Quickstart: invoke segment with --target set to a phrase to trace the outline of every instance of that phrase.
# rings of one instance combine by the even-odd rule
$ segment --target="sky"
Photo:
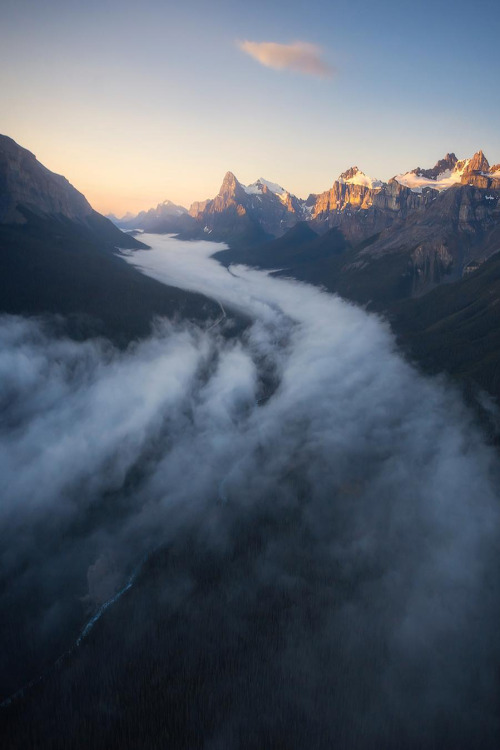
[[[2,0],[2,22],[0,26],[0,131],[32,151],[49,169],[65,175],[101,213],[144,210],[166,199],[185,205],[216,195],[226,171],[231,170],[244,185],[264,176],[301,197],[328,189],[341,172],[353,165],[382,180],[418,166],[430,167],[449,150],[464,158],[482,148],[492,163],[500,162],[500,117],[498,35],[500,31],[500,6],[495,1],[426,0],[416,3],[389,0],[356,2],[281,0],[169,2],[165,0],[89,0],[85,3],[73,0]]]

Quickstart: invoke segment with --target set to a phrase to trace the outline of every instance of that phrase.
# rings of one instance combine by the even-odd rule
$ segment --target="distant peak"
[[[489,163],[484,154],[482,150],[477,151],[469,162],[466,169],[466,173],[469,174],[476,172],[488,173],[490,171],[490,167]]]
[[[346,181],[351,179],[357,175],[360,171],[358,167],[357,166],[353,166],[344,172],[340,175],[339,180],[344,180]]]
[[[371,189],[376,189],[382,187],[384,183],[380,180],[370,177],[360,170],[357,166],[353,166],[341,174],[336,182],[343,184],[355,185]]]
[[[222,185],[227,184],[234,185],[239,184],[239,182],[235,175],[231,171],[227,171],[224,177]]]
[[[456,166],[458,162],[458,157],[452,152],[446,154],[444,158],[438,161],[434,167],[434,168],[438,173],[442,173],[448,169],[453,170]]]
[[[453,153],[447,153],[443,159],[438,160],[432,169],[425,169],[418,167],[410,173],[430,180],[438,180],[440,176],[449,171],[453,171],[457,167],[458,161],[457,156]]]
[[[237,189],[240,185],[239,181],[231,171],[227,171],[225,175],[219,193],[221,195],[233,194]]]
[[[281,194],[287,192],[284,188],[279,185],[264,178],[260,177],[258,181],[260,183],[266,187],[272,192],[276,194]]]
[[[257,194],[261,193],[270,192],[280,197],[287,195],[287,191],[282,187],[276,183],[270,181],[264,178],[260,177],[257,181],[243,188],[247,194]]]
[[[156,210],[156,214],[169,215],[178,215],[183,213],[187,213],[187,209],[182,206],[176,204],[168,199],[157,205]],[[151,211],[155,211],[152,208]]]

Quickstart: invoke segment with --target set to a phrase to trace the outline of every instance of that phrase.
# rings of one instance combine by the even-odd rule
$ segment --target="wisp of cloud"
[[[272,42],[257,42],[246,40],[239,43],[239,48],[263,65],[278,70],[289,70],[312,76],[325,77],[331,77],[333,73],[332,67],[324,61],[322,49],[317,45],[300,41],[287,44]]]

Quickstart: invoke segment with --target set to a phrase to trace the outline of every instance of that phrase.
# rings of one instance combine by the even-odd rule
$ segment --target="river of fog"
[[[290,603],[280,625],[280,646],[261,646],[272,669],[262,692],[282,696],[283,710],[313,718],[329,738],[336,723],[345,726],[344,747],[384,747],[398,732],[419,747],[434,747],[438,737],[455,738],[454,747],[493,747],[498,735],[499,463],[455,389],[444,379],[424,378],[399,355],[388,326],[384,321],[316,288],[243,267],[224,268],[209,256],[221,246],[205,242],[183,243],[169,236],[143,235],[151,249],[129,253],[126,260],[166,284],[203,293],[219,302],[221,316],[201,327],[182,321],[156,321],[154,335],[120,352],[104,341],[77,342],[53,336],[47,323],[4,317],[0,327],[0,395],[4,414],[0,436],[1,523],[5,536],[0,559],[7,592],[23,613],[35,590],[42,601],[32,620],[20,626],[21,640],[28,632],[38,650],[63,641],[70,625],[76,636],[87,618],[121,589],[139,559],[173,540],[193,523],[203,530],[204,544],[227,556],[228,582],[217,603],[226,630],[252,642],[252,615],[272,591]],[[231,569],[235,530],[258,528],[259,544],[249,564]],[[187,570],[181,586],[172,584],[177,600],[194,589]],[[250,322],[236,334],[230,312],[235,311]],[[217,747],[230,747],[228,724],[220,728]],[[241,702],[252,711],[252,690]]]

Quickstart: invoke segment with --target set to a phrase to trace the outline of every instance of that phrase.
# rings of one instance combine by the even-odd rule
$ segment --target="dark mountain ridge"
[[[86,198],[71,185],[65,178],[50,171],[38,162],[34,154],[21,147],[9,137],[0,135],[0,223],[5,224],[25,223],[27,219],[19,207],[24,207],[35,213],[62,217],[73,220],[86,221],[94,212]]]
[[[37,161],[35,156],[6,136],[0,136],[0,313],[31,315],[49,315],[64,316],[67,331],[75,336],[106,335],[121,344],[127,344],[131,339],[149,334],[155,315],[172,318],[178,315],[202,320],[219,315],[218,305],[200,296],[166,286],[140,273],[121,258],[117,248],[133,250],[147,247],[129,234],[121,232],[113,223],[92,209],[87,200],[65,178],[53,173]]]

